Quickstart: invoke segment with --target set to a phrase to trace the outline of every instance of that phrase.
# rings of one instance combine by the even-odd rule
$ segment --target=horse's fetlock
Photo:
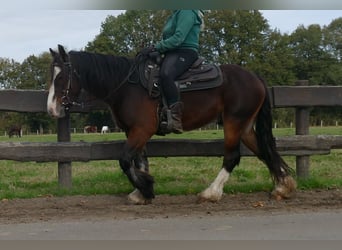
[[[283,177],[276,185],[274,189],[271,194],[276,200],[280,200],[284,198],[287,199],[293,197],[294,194],[297,187],[297,183],[296,182],[292,176],[288,175],[288,176]]]

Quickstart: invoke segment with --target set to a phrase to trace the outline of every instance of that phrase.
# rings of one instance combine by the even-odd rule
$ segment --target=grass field
[[[0,199],[27,198],[50,195],[58,196],[63,195],[72,195],[117,194],[130,192],[132,188],[126,177],[122,172],[117,161],[73,162],[73,189],[65,190],[58,187],[57,178],[57,163],[20,162],[0,160]],[[210,184],[220,170],[222,162],[222,157],[175,157],[171,158],[150,158],[150,170],[156,181],[155,188],[156,194],[193,194],[201,191]],[[299,189],[326,188],[337,188],[342,187],[342,150],[333,150],[330,155],[319,155],[310,157],[310,178],[306,180],[299,180]],[[243,157],[238,167],[234,170],[233,174],[225,188],[225,192],[229,193],[262,191],[271,189],[272,183],[267,168],[256,157]],[[179,135],[171,134],[166,138],[211,139],[222,138],[222,130],[196,130]],[[72,141],[104,141],[124,139],[124,133],[111,133],[106,135],[96,134],[72,134]],[[0,135],[0,141],[7,141],[54,142],[58,139],[56,135],[28,135],[21,138],[10,138]],[[310,127],[310,134],[342,135],[342,127]],[[274,129],[275,136],[294,135],[294,129]],[[295,157],[285,157],[285,159],[293,169],[295,165]]]

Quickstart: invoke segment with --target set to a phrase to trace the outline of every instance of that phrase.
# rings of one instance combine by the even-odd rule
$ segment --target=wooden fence
[[[334,136],[320,135],[316,136],[308,135],[309,129],[309,118],[311,107],[342,106],[342,87],[336,86],[306,86],[308,81],[299,81],[295,87],[284,86],[272,87],[268,89],[271,98],[272,108],[292,107],[296,109],[296,135],[276,138],[277,148],[282,155],[296,155],[296,171],[298,176],[304,178],[309,176],[309,156],[316,154],[329,154],[331,149],[342,148],[342,136]],[[67,116],[57,121],[57,142],[51,143],[7,142],[0,143],[0,160],[6,160],[48,162],[58,162],[58,174],[59,184],[64,187],[72,187],[71,161],[115,160],[119,158],[124,141],[106,142],[70,142],[70,120]],[[175,140],[158,139],[147,142],[147,154],[151,157],[203,156],[223,156],[223,140]],[[21,90],[1,90],[0,95],[0,111],[29,112],[46,112],[47,93],[43,91]],[[70,112],[87,112],[107,108],[105,104],[99,101],[94,101],[83,107],[73,107]],[[254,155],[242,144],[241,149],[242,155],[247,156]]]

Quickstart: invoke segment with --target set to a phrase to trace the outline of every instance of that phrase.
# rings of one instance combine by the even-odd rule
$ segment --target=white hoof
[[[217,202],[221,200],[223,193],[223,191],[218,190],[214,191],[210,188],[207,188],[207,189],[200,193],[198,196],[197,202],[199,203],[206,202]]]
[[[128,201],[133,204],[138,205],[142,205],[151,204],[151,200],[149,199],[145,199],[141,193],[138,189],[135,189],[133,192],[128,195]]]

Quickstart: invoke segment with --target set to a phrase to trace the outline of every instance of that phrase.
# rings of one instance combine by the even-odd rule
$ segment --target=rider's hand
[[[146,56],[147,56],[151,53],[155,51],[155,49],[154,45],[151,45],[151,46],[143,48],[140,52],[142,54]]]

